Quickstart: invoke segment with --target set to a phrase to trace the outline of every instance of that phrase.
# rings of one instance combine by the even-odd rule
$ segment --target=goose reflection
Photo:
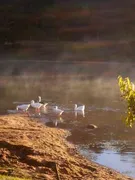
[[[53,121],[53,122],[55,126],[55,127],[59,125],[58,124],[62,123],[64,120],[62,117],[60,117],[54,120]]]
[[[65,120],[62,119],[64,118],[58,117],[60,118],[49,120],[51,121],[46,122],[46,125],[52,127],[56,127]]]
[[[48,112],[49,112],[47,107],[45,107],[40,111],[44,114],[48,114]]]
[[[75,117],[78,117],[76,116],[81,115],[83,117],[85,117],[85,111],[75,111]]]

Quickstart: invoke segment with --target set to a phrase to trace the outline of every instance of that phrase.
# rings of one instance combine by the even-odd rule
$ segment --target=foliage
[[[120,90],[122,99],[126,101],[127,105],[127,107],[126,116],[124,120],[127,126],[132,127],[135,120],[135,92],[134,85],[127,76],[124,80],[122,77],[123,76],[118,76],[118,83]]]
[[[3,175],[0,175],[0,180],[29,180],[31,179],[27,179],[15,177]]]

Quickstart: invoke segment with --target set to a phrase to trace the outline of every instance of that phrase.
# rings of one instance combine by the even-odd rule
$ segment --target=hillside
[[[15,1],[11,4],[7,3],[0,6],[0,15],[1,32],[5,35],[1,37],[13,40],[76,40],[81,40],[87,38],[87,37],[92,38],[118,39],[124,37],[134,37],[135,25],[134,21],[135,17],[135,5],[134,1],[123,1],[122,5],[119,1],[108,1],[110,2],[102,1],[104,2],[97,1],[97,3],[90,3],[86,2],[80,3],[74,3],[78,1],[64,3],[49,1],[45,3],[42,1],[32,1]]]

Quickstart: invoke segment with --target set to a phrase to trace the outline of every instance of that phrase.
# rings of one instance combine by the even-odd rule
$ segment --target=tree
[[[124,123],[125,122],[127,126],[132,127],[134,122],[135,122],[135,85],[131,82],[129,78],[127,76],[124,80],[122,77],[123,76],[118,76],[118,84],[119,86],[122,99],[127,103],[127,107],[126,116],[124,119]]]

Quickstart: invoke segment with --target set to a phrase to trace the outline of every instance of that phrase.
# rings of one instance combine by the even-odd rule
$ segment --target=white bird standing
[[[59,109],[58,106],[55,106],[54,111],[56,114],[61,115],[63,114],[64,110]]]
[[[21,105],[17,105],[16,108],[17,112],[18,110],[22,110],[23,112],[27,112],[27,111],[30,106],[30,104],[23,104]]]
[[[77,104],[75,104],[74,110],[77,111],[84,111],[85,109],[85,105],[79,106],[77,108]]]
[[[31,100],[31,105],[30,103],[31,107],[35,108],[36,113],[37,112],[40,112],[40,108],[44,105],[42,103],[36,102],[33,100]]]

